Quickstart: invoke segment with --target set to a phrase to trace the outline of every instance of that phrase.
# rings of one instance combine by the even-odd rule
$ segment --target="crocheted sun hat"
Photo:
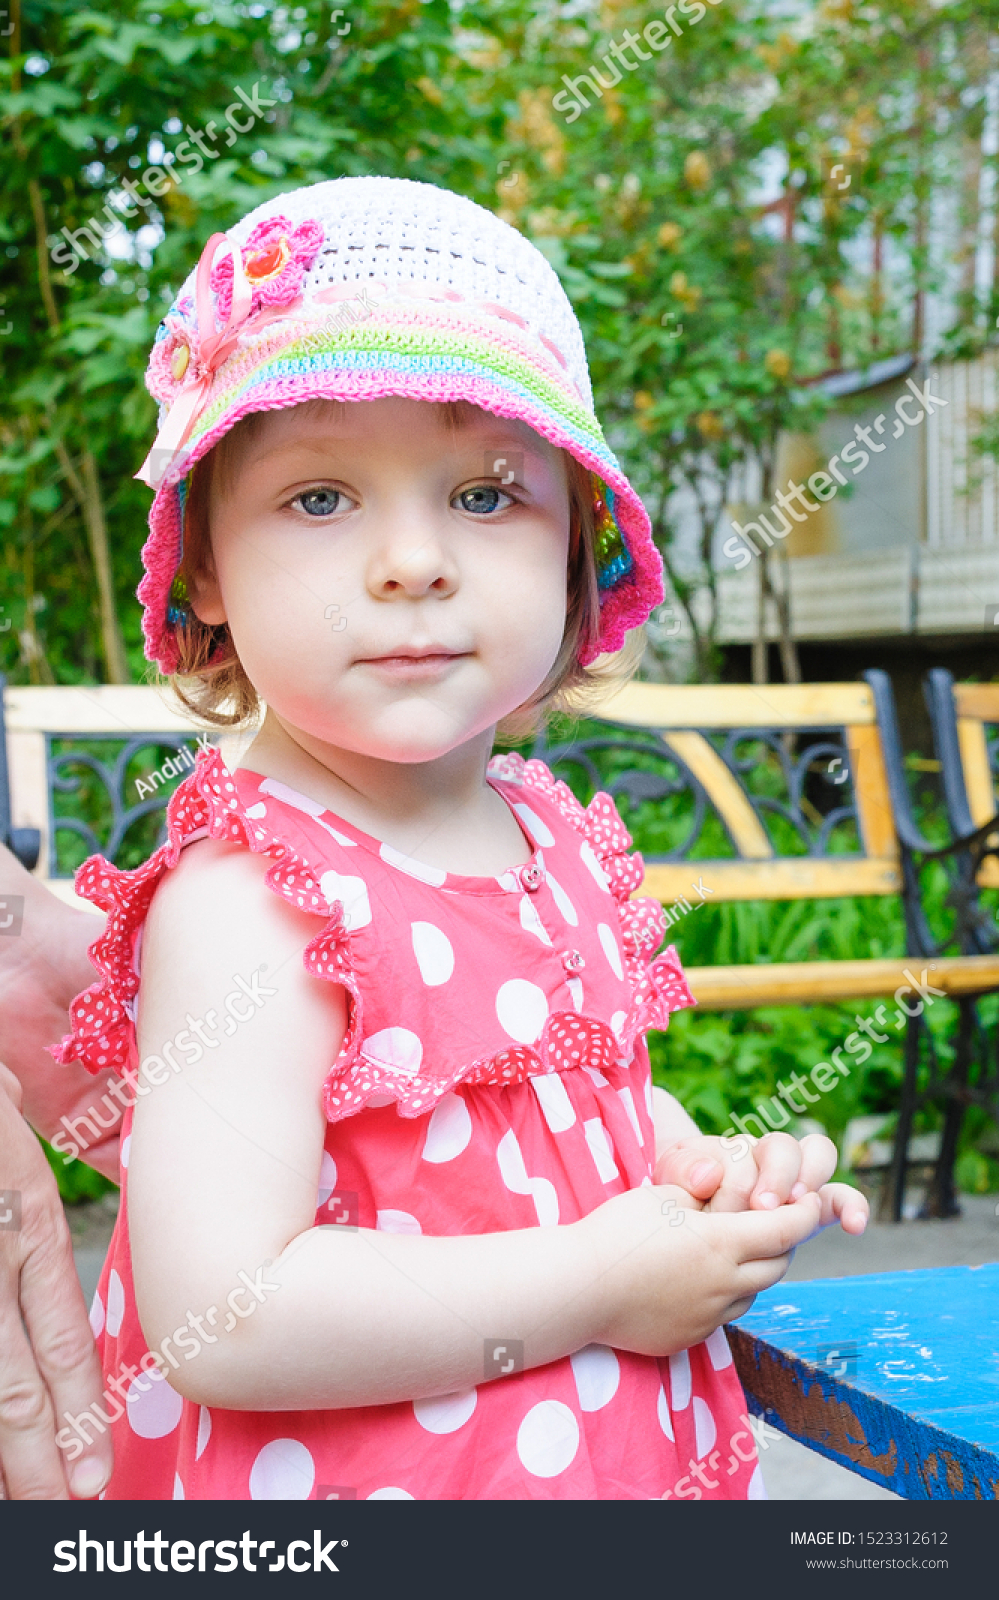
[[[546,258],[516,230],[468,199],[429,184],[381,177],[347,177],[285,193],[253,210],[226,234],[214,234],[157,333],[146,376],[147,387],[161,405],[159,434],[138,476],[155,490],[140,588],[146,656],[169,674],[178,668],[176,630],[186,599],[180,568],[186,486],[192,467],[245,415],[320,398],[354,401],[396,396],[439,402],[464,400],[501,417],[518,418],[590,469],[594,491],[601,622],[598,643],[583,660],[620,647],[628,630],[643,622],[663,597],[662,562],[652,540],[648,515],[605,441],[595,414],[580,327],[559,280]]]

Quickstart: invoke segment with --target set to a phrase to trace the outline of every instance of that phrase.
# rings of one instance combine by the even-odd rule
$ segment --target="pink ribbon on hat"
[[[187,438],[207,399],[214,375],[236,347],[252,305],[252,291],[243,266],[241,249],[223,233],[216,233],[209,238],[200,257],[195,282],[196,341],[192,349],[193,357],[185,384],[178,394],[160,428],[153,445],[135,478],[156,490]],[[209,281],[216,251],[221,244],[232,255],[234,272],[232,301],[228,318],[221,331],[215,328],[215,308]]]

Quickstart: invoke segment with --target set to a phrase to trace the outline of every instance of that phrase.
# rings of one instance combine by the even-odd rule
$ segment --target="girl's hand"
[[[596,1340],[618,1348],[661,1358],[702,1341],[724,1322],[745,1314],[759,1291],[777,1284],[787,1270],[794,1248],[821,1228],[825,1214],[833,1221],[834,1201],[810,1192],[772,1212],[709,1213],[685,1190],[671,1185],[639,1187],[610,1199],[577,1225],[588,1232],[601,1271]]]
[[[849,1185],[828,1183],[838,1161],[835,1143],[823,1135],[808,1135],[799,1141],[784,1133],[772,1133],[745,1149],[746,1140],[732,1142],[708,1136],[694,1135],[675,1140],[659,1155],[654,1174],[655,1183],[678,1183],[713,1212],[735,1212],[747,1210],[773,1210],[814,1190],[824,1198],[822,1227],[838,1221],[848,1233],[863,1233],[869,1213],[867,1200]]]

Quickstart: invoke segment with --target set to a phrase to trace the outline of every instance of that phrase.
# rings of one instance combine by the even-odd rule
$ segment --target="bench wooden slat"
[[[865,683],[782,685],[687,685],[680,687],[634,682],[582,713],[638,727],[665,729],[792,728],[815,728],[876,724],[872,692]]]
[[[999,1352],[999,1264],[976,1267],[937,1268],[827,1280],[785,1282],[759,1296],[749,1313],[728,1328],[735,1364],[754,1413],[822,1455],[911,1500],[994,1500],[999,1497],[999,1393],[994,1382]]]
[[[651,895],[668,904],[690,891],[691,883],[702,877],[705,888],[712,891],[718,903],[733,901],[793,899],[892,894],[900,892],[902,885],[901,871],[896,860],[873,860],[855,855],[819,858],[805,856],[758,861],[722,860],[713,859],[678,862],[647,862],[644,881],[637,894]]]
[[[8,687],[5,693],[7,731],[26,729],[59,734],[98,734],[127,737],[132,733],[189,733],[193,727],[206,725],[173,709],[166,691],[152,686],[114,686],[84,687],[71,686]]]
[[[888,996],[907,983],[906,968],[918,981],[925,968],[929,982],[950,997],[986,992],[999,986],[999,954],[973,957],[939,957],[931,964],[918,957],[890,959],[687,968],[686,977],[700,1008],[708,1010],[737,1010],[769,1005],[797,1005]]]
[[[702,734],[692,731],[663,734],[663,743],[680,757],[703,788],[729,832],[740,855],[752,860],[772,859],[774,851],[766,832],[742,788],[719,754]]]
[[[972,718],[985,722],[999,723],[999,684],[964,684],[955,683],[952,687],[958,716]]]
[[[845,732],[862,843],[868,856],[897,859],[899,854],[887,776],[878,729],[871,725],[847,725]]]

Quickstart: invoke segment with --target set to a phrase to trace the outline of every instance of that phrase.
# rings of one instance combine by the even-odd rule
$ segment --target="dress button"
[[[585,965],[585,960],[582,954],[577,950],[570,950],[562,953],[562,960],[565,970],[570,973],[576,973],[584,969]]]
[[[520,869],[520,880],[524,888],[530,892],[535,892],[540,887],[543,880],[543,875],[540,867],[535,862],[530,862]]]

